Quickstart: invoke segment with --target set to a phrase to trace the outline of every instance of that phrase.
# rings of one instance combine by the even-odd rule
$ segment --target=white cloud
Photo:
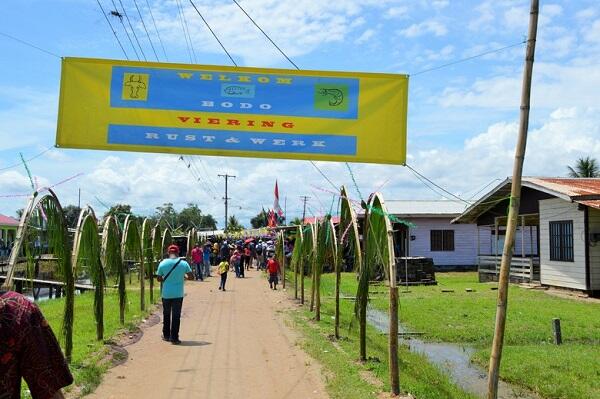
[[[586,41],[592,43],[596,44],[600,44],[600,19],[598,19],[592,22],[591,25],[583,30],[583,36]]]
[[[395,6],[388,9],[387,9],[384,15],[384,18],[388,19],[392,18],[405,17],[408,12],[408,7],[404,6]]]
[[[448,31],[445,25],[435,20],[428,20],[417,24],[413,24],[406,28],[399,31],[399,34],[408,38],[412,38],[421,36],[430,33],[436,36],[444,36]]]
[[[577,19],[589,19],[594,17],[598,14],[598,10],[592,7],[590,7],[579,11],[575,14]]]
[[[362,33],[360,37],[358,37],[355,41],[356,44],[362,44],[370,41],[370,40],[374,35],[376,33],[374,29],[367,29]]]

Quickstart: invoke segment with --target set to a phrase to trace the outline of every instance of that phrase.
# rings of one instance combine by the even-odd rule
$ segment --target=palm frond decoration
[[[331,215],[327,214],[322,220],[317,230],[317,236],[315,252],[315,259],[313,263],[313,270],[314,276],[313,281],[314,285],[315,309],[315,320],[320,322],[321,298],[321,278],[325,265],[334,265],[335,259],[337,255],[337,246],[333,224],[331,220]]]
[[[121,245],[121,251],[124,264],[138,264],[140,288],[140,309],[145,311],[144,270],[144,259],[142,255],[141,237],[136,219],[131,215],[127,215],[125,220]],[[129,272],[131,273],[131,268],[128,268]]]
[[[153,272],[157,270],[157,266],[163,258],[162,241],[162,231],[160,225],[156,224],[152,230],[152,249],[154,261],[153,264]]]
[[[314,305],[314,275],[313,271],[316,247],[317,227],[314,223],[309,224],[304,228],[305,237],[303,245],[304,261],[304,273],[310,273],[311,279],[312,280],[310,298],[311,298],[310,307],[310,311],[313,311]]]
[[[188,232],[187,235],[186,256],[187,260],[190,265],[192,264],[191,254],[193,249],[197,242],[197,232],[195,228],[191,228]]]
[[[341,267],[344,260],[346,264],[352,261],[352,270],[360,271],[362,262],[362,256],[356,214],[348,196],[345,186],[342,186],[340,192],[341,203],[340,206],[340,221],[338,227],[338,254],[335,265],[336,280],[335,285],[335,336],[339,339],[340,311],[340,299]],[[361,343],[366,344],[366,320],[361,320],[364,324],[359,333]],[[365,317],[366,315],[366,307],[365,309]]]
[[[152,278],[154,271],[153,269],[154,265],[154,259],[152,243],[153,223],[150,219],[146,218],[142,223],[141,242],[143,257],[144,258],[145,270],[144,275],[149,276],[149,295],[150,303],[154,304],[154,279]]]
[[[88,276],[95,287],[94,292],[94,313],[96,324],[97,339],[102,341],[104,330],[104,297],[105,275],[101,260],[101,247],[98,230],[98,222],[92,208],[86,206],[80,213],[74,239],[72,255],[72,264],[74,268],[75,276]]]
[[[103,223],[102,236],[101,258],[106,275],[115,276],[118,286],[119,301],[120,323],[124,326],[125,318],[125,310],[127,301],[126,296],[126,281],[125,270],[121,253],[121,237],[118,225],[114,216],[108,216]]]
[[[398,294],[392,228],[383,198],[380,193],[373,193],[370,198],[366,213],[364,235],[365,239],[363,264],[365,272],[360,274],[357,296],[357,304],[359,300],[365,307],[368,300],[368,288],[369,279],[376,270],[383,270],[389,285],[389,314],[390,324],[388,338],[390,382],[392,393],[397,393],[399,389],[398,338]],[[365,276],[368,277],[365,284]]]
[[[297,227],[294,244],[294,248],[292,253],[291,264],[294,274],[294,298],[298,300],[298,274],[301,266],[302,260],[302,255],[303,235],[302,224]]]
[[[161,257],[166,257],[168,252],[168,248],[173,242],[171,231],[168,227],[167,229],[164,230],[162,237],[162,242]]]

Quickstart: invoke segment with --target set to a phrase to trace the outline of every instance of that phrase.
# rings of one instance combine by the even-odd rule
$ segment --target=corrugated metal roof
[[[523,177],[522,182],[522,187],[527,187],[544,192],[562,199],[582,204],[589,207],[600,209],[600,178],[564,178],[542,177]],[[506,179],[482,197],[467,209],[458,217],[451,222],[456,223],[472,223],[482,214],[494,206],[498,200],[504,199],[510,195],[511,185],[511,179]]]
[[[19,223],[19,221],[11,217],[0,214],[0,225],[5,226],[11,226],[18,227]]]
[[[393,215],[400,216],[443,217],[452,217],[460,215],[465,209],[467,204],[462,202],[445,200],[386,200],[385,203],[388,213]]]

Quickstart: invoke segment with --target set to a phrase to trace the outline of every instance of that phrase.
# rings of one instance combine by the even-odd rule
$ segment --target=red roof
[[[304,220],[304,224],[308,224],[320,222],[323,220],[323,217],[305,217]],[[331,219],[332,220],[334,224],[338,224],[340,221],[340,220],[339,216],[332,216]]]
[[[526,178],[526,180],[532,183],[541,185],[546,188],[569,197],[575,202],[594,208],[600,209],[600,178],[552,178],[543,177],[539,178]]]
[[[0,225],[3,226],[11,226],[18,227],[19,225],[19,221],[11,217],[0,214]]]

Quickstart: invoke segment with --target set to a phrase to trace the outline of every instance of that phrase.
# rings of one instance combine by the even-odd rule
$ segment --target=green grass
[[[509,291],[509,300],[505,344],[500,374],[502,379],[528,388],[548,398],[600,398],[600,312],[600,304],[588,303],[549,295],[542,291],[525,289],[511,284]],[[497,291],[490,290],[498,283],[478,283],[476,273],[437,273],[438,286],[418,286],[409,288],[410,293],[400,293],[400,321],[414,331],[424,332],[427,340],[467,344],[478,349],[472,360],[486,368],[493,335],[497,295]],[[371,291],[382,291],[372,297],[371,306],[387,311],[387,287],[372,287]],[[553,318],[561,318],[563,341],[562,347],[553,344],[551,322]],[[342,292],[352,295],[357,288],[354,275],[343,275]],[[442,289],[455,290],[449,293],[441,293]],[[465,288],[471,288],[475,292],[466,292]]]
[[[109,368],[108,362],[102,361],[108,352],[104,342],[96,340],[96,329],[93,311],[93,291],[76,296],[74,316],[75,322],[74,329],[72,361],[70,367],[77,386],[82,394],[91,393],[101,381],[103,373]],[[148,311],[143,314],[140,310],[140,291],[133,286],[128,286],[127,298],[128,304],[125,315],[125,326],[121,326],[119,320],[119,304],[116,290],[107,290],[104,299],[104,340],[108,341],[120,332],[131,330],[147,315]],[[37,303],[58,339],[61,341],[60,336],[64,303],[64,298],[60,298]],[[146,308],[150,310],[149,293],[146,287]],[[158,298],[159,292],[156,288],[155,293],[155,299]],[[27,384],[22,384],[24,391]],[[23,397],[28,397],[25,393]]]
[[[307,306],[300,309],[291,311],[291,319],[295,328],[302,333],[301,345],[309,354],[323,365],[327,390],[332,398],[351,399],[377,398],[380,391],[389,391],[387,336],[368,326],[367,353],[369,360],[364,364],[358,363],[358,326],[349,329],[352,320],[354,301],[341,300],[341,339],[336,341],[330,338],[334,330],[334,299],[334,280],[332,274],[323,275],[322,286],[322,318],[320,322],[314,322]],[[429,363],[424,356],[412,353],[403,345],[399,347],[400,368],[400,382],[402,391],[409,392],[418,399],[442,399],[475,398],[454,385],[444,373]],[[376,378],[383,383],[383,387],[379,387],[363,380],[360,373],[365,371],[371,371]],[[288,293],[293,291],[293,280],[289,277]],[[307,297],[309,296],[310,280],[305,280]],[[345,280],[350,280],[351,275],[344,275]]]

